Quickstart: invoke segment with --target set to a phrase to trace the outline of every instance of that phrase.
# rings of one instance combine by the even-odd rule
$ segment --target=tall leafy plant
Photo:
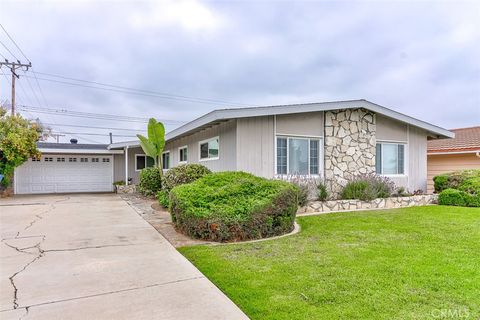
[[[150,118],[148,124],[148,138],[143,136],[144,135],[137,134],[138,139],[139,138],[141,146],[146,155],[154,159],[155,165],[157,167],[161,167],[161,155],[164,149],[165,143],[165,130],[164,125],[160,122],[153,118]]]
[[[14,169],[24,163],[30,157],[39,157],[40,153],[37,148],[36,143],[39,138],[36,126],[25,119],[18,114],[10,116],[4,108],[0,107],[0,173],[3,177],[1,183],[4,187],[8,187],[14,172]]]

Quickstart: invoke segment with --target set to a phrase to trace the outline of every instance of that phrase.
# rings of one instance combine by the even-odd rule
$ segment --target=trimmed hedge
[[[198,164],[184,164],[170,169],[167,171],[163,178],[162,190],[168,193],[175,187],[179,185],[190,183],[212,172],[206,167],[202,165]]]
[[[439,195],[438,203],[441,205],[461,206],[474,207],[480,207],[480,194],[471,194],[464,191],[450,188],[449,188],[442,191]]]
[[[154,195],[161,189],[162,183],[162,173],[160,168],[156,167],[148,167],[150,168],[145,168],[141,170],[139,178],[139,182],[138,189],[140,193],[146,196],[150,196]]]
[[[178,231],[195,238],[221,242],[246,240],[264,238],[284,234],[293,230],[295,217],[298,205],[298,187],[290,183],[277,180],[269,180],[242,172],[221,172],[207,175],[190,184],[186,184],[175,187],[170,193],[170,210],[173,222]]]

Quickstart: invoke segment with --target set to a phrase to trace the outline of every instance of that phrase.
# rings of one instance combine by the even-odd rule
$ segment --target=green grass
[[[302,231],[296,235],[275,240],[246,244],[185,247],[178,249],[238,305],[251,319],[457,319],[480,319],[480,209],[442,206],[429,206],[379,211],[340,213],[298,218]]]

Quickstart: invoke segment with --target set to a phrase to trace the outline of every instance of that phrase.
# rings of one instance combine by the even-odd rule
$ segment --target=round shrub
[[[173,222],[178,231],[195,238],[223,242],[264,238],[283,234],[293,230],[297,206],[298,187],[288,182],[264,179],[244,172],[221,172],[207,175],[190,184],[186,184],[175,187],[170,193],[170,210]]]
[[[169,169],[163,178],[162,184],[162,189],[168,193],[175,187],[183,184],[190,183],[212,172],[206,167],[202,165],[198,164],[185,164]]]
[[[439,194],[438,203],[441,205],[464,206],[466,206],[465,193],[465,192],[458,190],[449,188],[444,190]]]
[[[138,189],[140,193],[146,196],[151,196],[156,194],[161,188],[162,184],[162,180],[161,169],[157,167],[148,167],[150,168],[145,168],[141,170],[139,178],[139,182]]]
[[[433,178],[434,182],[434,190],[437,194],[438,193],[448,188],[448,176],[446,175],[438,175]]]
[[[159,203],[162,207],[167,208],[169,207],[169,194],[164,190],[162,190],[157,193],[157,199]]]

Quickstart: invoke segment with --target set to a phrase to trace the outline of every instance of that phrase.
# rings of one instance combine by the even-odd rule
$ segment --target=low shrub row
[[[436,193],[439,193],[446,189],[456,189],[472,194],[476,194],[480,193],[480,170],[464,170],[460,171],[457,171],[436,176],[433,178],[434,182],[434,188]]]
[[[467,207],[480,207],[480,194],[471,194],[467,192],[460,190],[449,188],[442,191],[439,195],[438,203],[441,205],[464,206]]]
[[[237,241],[269,237],[283,234],[292,230],[297,209],[299,190],[295,185],[284,181],[264,179],[244,172],[222,172],[207,175],[189,184],[183,184],[172,189],[170,193],[170,211],[174,225],[181,232],[195,238],[214,241]]]
[[[450,173],[442,174],[434,177],[434,186],[435,192],[439,193],[439,204],[444,205],[475,207],[480,207],[480,170],[463,170]]]

